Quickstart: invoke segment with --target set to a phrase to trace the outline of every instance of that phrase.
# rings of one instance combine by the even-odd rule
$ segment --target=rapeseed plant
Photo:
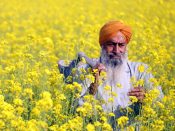
[[[124,1],[120,0],[114,1],[106,1],[94,0],[87,1],[79,0],[72,2],[68,1],[54,0],[45,1],[39,0],[35,1],[31,0],[22,1],[16,0],[2,1],[0,4],[1,13],[0,14],[0,91],[0,130],[51,130],[55,131],[59,130],[63,131],[68,130],[102,130],[113,131],[112,126],[107,120],[116,115],[111,112],[107,113],[103,111],[102,104],[112,103],[118,94],[111,92],[111,86],[106,86],[104,90],[112,96],[108,99],[108,103],[102,100],[98,101],[91,95],[87,94],[84,98],[85,103],[81,106],[77,106],[77,99],[81,98],[82,84],[77,79],[81,81],[87,80],[92,82],[96,81],[93,75],[98,70],[84,69],[78,69],[75,67],[72,71],[70,76],[66,78],[59,72],[57,62],[59,60],[64,59],[66,64],[69,65],[70,61],[77,58],[77,53],[81,51],[85,52],[90,58],[98,58],[100,54],[100,47],[98,43],[98,33],[101,26],[109,20],[117,19],[129,24],[133,29],[133,34],[131,42],[129,43],[128,56],[131,61],[139,61],[148,65],[148,69],[141,65],[137,68],[140,72],[145,71],[154,75],[150,80],[152,89],[147,92],[143,101],[141,110],[137,116],[132,118],[133,122],[130,123],[130,119],[127,115],[116,119],[118,124],[117,127],[125,130],[132,131],[138,127],[142,130],[156,130],[175,131],[175,101],[174,103],[175,95],[175,45],[174,47],[175,29],[175,12],[174,8],[175,4],[173,0],[166,1],[162,0],[153,1],[149,0],[142,1],[138,0],[132,1]],[[137,80],[134,78],[130,79],[133,87],[140,86],[148,86],[143,79]],[[160,92],[155,88],[161,86],[164,93],[164,98],[157,98]],[[106,77],[106,72],[101,72],[99,84],[102,84]],[[131,97],[131,105],[138,102],[135,97]],[[81,59],[80,65],[86,64],[85,59]],[[122,88],[121,84],[117,83],[117,88]],[[133,110],[128,108],[128,114]]]

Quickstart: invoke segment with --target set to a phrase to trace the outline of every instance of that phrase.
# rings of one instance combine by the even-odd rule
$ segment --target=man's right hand
[[[95,80],[94,83],[91,83],[89,93],[93,95],[95,95],[97,91],[97,89],[99,85],[99,77],[101,72],[104,71],[106,72],[106,70],[105,66],[101,63],[100,63],[96,65],[94,69],[93,67]]]
[[[98,69],[99,74],[99,76],[101,72],[104,71],[106,72],[106,68],[102,63],[98,63],[100,64],[97,64],[96,69]]]

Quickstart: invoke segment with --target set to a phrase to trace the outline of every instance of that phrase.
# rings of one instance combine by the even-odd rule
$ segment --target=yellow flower
[[[53,125],[49,127],[49,130],[54,131],[58,131],[58,125]],[[64,130],[59,130],[62,131],[66,131],[66,129]]]
[[[105,71],[101,71],[100,73],[100,77],[104,82],[105,78],[106,80],[107,74]]]
[[[131,10],[131,14],[128,20],[127,16],[128,8],[119,5],[125,5],[128,1],[122,1],[120,0],[100,2],[91,0],[91,6],[82,0],[78,0],[73,2],[59,0],[59,4],[55,4],[54,0],[49,0],[45,3],[40,0],[32,1],[26,0],[22,2],[18,0],[12,0],[12,4],[6,0],[1,0],[0,7],[0,68],[0,130],[16,130],[23,131],[27,130],[36,131],[41,130],[70,131],[76,131],[87,130],[86,126],[90,127],[94,126],[95,130],[113,130],[108,122],[109,115],[113,116],[115,114],[104,112],[103,107],[106,101],[100,97],[100,91],[95,95],[81,97],[85,104],[77,108],[77,113],[73,110],[80,98],[83,94],[82,90],[88,90],[87,85],[95,80],[93,74],[99,72],[97,68],[93,73],[93,68],[88,64],[84,58],[73,67],[72,72],[67,71],[67,67],[63,70],[68,74],[73,73],[66,78],[59,71],[57,61],[63,59],[65,65],[68,66],[73,59],[76,63],[77,56],[77,52],[81,51],[86,53],[89,58],[99,58],[101,48],[97,41],[102,23],[106,22],[114,16],[117,18],[122,18],[122,22],[127,23],[134,29],[133,38],[129,45],[128,56],[134,68],[131,72],[134,78],[130,82],[132,87],[143,86],[148,86],[146,95],[143,101],[141,113],[134,118],[138,123],[141,127],[140,131],[151,130],[155,131],[162,130],[174,130],[175,116],[174,117],[175,108],[175,81],[174,76],[175,62],[174,29],[175,25],[174,18],[175,13],[174,6],[174,0],[147,0],[143,6],[138,6],[141,0],[129,1],[130,6],[136,10]],[[112,102],[117,97],[117,93],[111,91],[111,87],[105,87],[104,90],[111,97],[108,101]],[[107,69],[107,73],[102,71],[99,77],[99,85],[103,85],[109,70]],[[123,130],[133,131],[136,123],[125,126]],[[161,100],[157,99],[161,93],[156,89],[160,85],[162,88],[164,96]],[[144,82],[145,76],[151,77],[151,73],[156,77]],[[103,59],[93,59],[94,64],[101,62],[103,63]],[[138,61],[148,64],[149,70],[145,64],[136,65]],[[119,84],[115,83],[115,88],[122,88],[123,85]],[[100,120],[93,123],[94,125],[86,119]],[[138,76],[133,72],[139,72],[142,78],[138,80]],[[127,113],[133,112],[131,108],[126,107]],[[110,10],[120,6],[117,12]],[[131,97],[133,103],[137,101],[136,97]],[[105,11],[106,5],[111,8]],[[101,120],[102,115],[106,118]],[[144,17],[149,19],[145,21]],[[133,20],[137,17],[137,21]],[[82,87],[79,85],[86,85]],[[148,6],[153,8],[147,8]]]
[[[156,87],[159,85],[158,81],[154,78],[150,78],[149,80],[152,84],[153,82],[153,86]]]
[[[65,100],[66,98],[64,94],[59,94],[58,99],[61,100]]]
[[[2,129],[6,126],[5,125],[4,121],[0,120],[0,129]]]
[[[154,130],[160,130],[160,131],[164,129],[164,121],[160,120],[154,120],[153,124],[150,126],[152,126]]]
[[[157,101],[156,104],[159,108],[165,108],[165,107],[161,102]]]
[[[91,104],[87,102],[86,101],[83,105],[84,108],[90,110],[92,110],[92,104]]]
[[[128,126],[127,129],[127,131],[135,131],[135,127],[131,126]]]
[[[13,103],[17,106],[22,106],[23,105],[23,101],[21,99],[17,98],[13,100]]]
[[[80,80],[83,80],[81,81],[85,80],[85,76],[82,74],[80,74]]]
[[[170,121],[174,121],[175,119],[173,116],[169,116],[168,118]]]
[[[73,82],[73,85],[75,89],[77,89],[78,92],[81,92],[82,90],[82,88],[80,84],[76,82]]]
[[[91,83],[94,83],[95,82],[95,78],[92,74],[88,74],[87,76],[86,74],[86,78],[90,80]]]
[[[138,66],[138,71],[142,73],[143,71],[144,73],[145,68],[142,64]]]
[[[94,122],[94,126],[97,127],[101,126],[101,123],[99,121],[95,121],[97,122]]]
[[[45,91],[40,94],[41,98],[51,98],[51,94],[49,92]]]
[[[136,86],[134,87],[142,86],[140,87],[144,87],[144,80],[143,79],[139,79],[136,83]]]
[[[22,107],[16,107],[15,109],[17,114],[20,115],[24,112],[24,108]]]
[[[130,99],[132,103],[134,103],[138,101],[137,97],[135,96],[129,96]]]
[[[23,92],[23,95],[26,97],[30,97],[28,98],[32,99],[33,95],[34,94],[32,89],[30,88],[25,88]]]
[[[118,88],[122,88],[122,85],[119,83],[118,83],[116,85]]]
[[[61,108],[62,110],[62,105],[60,104],[56,104],[58,105],[55,105],[53,109],[56,114],[60,114]]]
[[[117,97],[118,96],[115,92],[111,92],[111,94],[113,97]]]
[[[2,95],[0,95],[0,103],[4,102],[4,96]]]
[[[98,73],[98,69],[93,69],[93,71],[94,73]]]
[[[33,116],[39,116],[41,112],[40,111],[38,108],[33,108],[31,113],[32,113]]]
[[[40,107],[42,107],[40,108],[46,111],[50,110],[50,108],[51,110],[53,106],[53,102],[52,99],[42,99],[44,100],[40,100],[37,102],[37,106]]]
[[[85,72],[87,71],[83,68],[80,68],[80,72],[83,74],[87,73]]]
[[[82,57],[81,60],[82,63],[86,64],[86,61],[84,57]]]
[[[107,122],[107,118],[104,116],[102,116],[101,119],[103,122]]]
[[[108,99],[108,102],[114,102],[114,97],[113,99],[112,97]]]
[[[99,105],[95,105],[96,110],[101,111],[103,110],[101,106]]]
[[[109,124],[105,122],[105,123],[102,124],[102,130],[107,131],[113,131],[113,130],[110,124]]]
[[[111,112],[112,113],[107,114],[110,116],[115,116],[115,114]]]
[[[108,85],[104,87],[104,90],[109,91],[111,90],[111,86],[108,86]]]
[[[89,123],[86,127],[87,131],[95,131],[95,129],[94,125],[90,124]]]
[[[117,119],[118,126],[122,128],[126,125],[129,119],[129,118],[125,116],[121,116],[121,117]]]

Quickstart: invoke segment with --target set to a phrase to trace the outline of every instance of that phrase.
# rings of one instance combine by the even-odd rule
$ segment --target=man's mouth
[[[115,55],[111,54],[110,56],[109,54],[110,59],[120,59],[121,57],[121,55]]]

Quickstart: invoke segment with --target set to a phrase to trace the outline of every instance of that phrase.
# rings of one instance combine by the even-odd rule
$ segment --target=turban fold
[[[105,42],[107,42],[108,41],[118,33],[116,32],[120,32],[119,31],[123,34],[126,39],[126,41],[128,44],[132,35],[131,28],[123,23],[119,21],[111,21],[107,23],[101,28],[99,36],[99,42],[101,47]]]

